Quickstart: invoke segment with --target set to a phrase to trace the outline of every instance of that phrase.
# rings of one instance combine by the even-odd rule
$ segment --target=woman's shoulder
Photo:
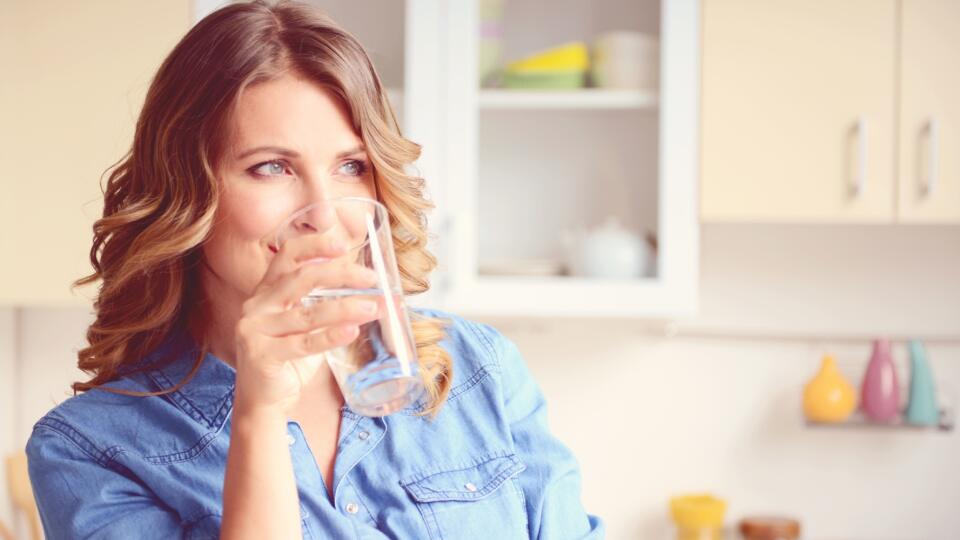
[[[70,397],[53,407],[35,423],[27,446],[28,454],[40,455],[43,445],[60,444],[84,454],[103,464],[110,463],[113,454],[124,452],[147,455],[157,450],[159,427],[167,435],[164,439],[195,439],[201,431],[182,419],[183,415],[170,400],[162,396],[129,395],[125,393],[144,393],[158,390],[146,373],[137,373],[122,376],[101,386]]]
[[[441,309],[418,307],[409,309],[413,312],[411,318],[424,317],[443,319],[447,322],[443,339],[438,343],[450,354],[452,365],[452,379],[447,399],[448,403],[459,400],[470,391],[481,391],[491,395],[496,393],[494,403],[503,401],[505,380],[514,376],[515,364],[524,362],[515,343],[493,325]]]
[[[124,392],[143,392],[148,390],[138,376],[124,376],[100,386],[74,395],[67,398],[53,407],[42,417],[38,420],[35,426],[46,426],[56,429],[58,424],[65,423],[69,424],[75,429],[80,426],[101,423],[121,411],[127,412],[138,404],[136,397],[124,394]]]
[[[421,307],[409,308],[414,314],[413,318],[420,317],[436,318],[446,321],[444,338],[440,341],[440,345],[449,352],[454,362],[455,369],[460,368],[461,374],[471,374],[479,370],[499,370],[505,350],[513,345],[512,341],[490,324],[456,314],[442,309]]]

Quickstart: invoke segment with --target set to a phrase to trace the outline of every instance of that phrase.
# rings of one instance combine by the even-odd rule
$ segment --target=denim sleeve
[[[572,452],[548,429],[546,401],[538,385],[533,378],[516,344],[495,330],[494,335],[503,382],[504,407],[516,449],[527,468],[519,477],[526,500],[531,539],[599,539],[605,536],[605,528],[603,520],[586,512],[581,502],[581,477],[578,463]]]
[[[47,540],[72,539],[119,539],[142,538],[170,539],[183,538],[184,533],[177,515],[157,501],[145,487],[116,468],[111,468],[105,457],[82,446],[85,441],[78,442],[56,429],[38,424],[27,444],[29,474]]]

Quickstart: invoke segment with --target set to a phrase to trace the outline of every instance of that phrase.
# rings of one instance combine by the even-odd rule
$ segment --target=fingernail
[[[346,243],[345,242],[341,240],[337,240],[332,243],[332,248],[336,251],[340,252],[341,251],[345,251],[348,247]]]
[[[370,314],[374,313],[377,307],[376,303],[372,301],[368,301],[364,300],[359,302],[359,309],[364,313]]]

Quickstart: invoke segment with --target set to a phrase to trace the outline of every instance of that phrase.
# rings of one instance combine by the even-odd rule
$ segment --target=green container
[[[514,89],[573,89],[584,88],[586,81],[586,71],[578,70],[574,71],[541,71],[513,72],[507,71],[503,72],[502,84],[503,88]]]

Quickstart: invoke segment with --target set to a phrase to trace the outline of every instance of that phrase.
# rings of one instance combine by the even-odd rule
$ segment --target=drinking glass
[[[362,197],[344,197],[313,202],[286,218],[274,235],[277,250],[288,239],[309,234],[320,234],[344,241],[350,247],[341,257],[374,270],[378,281],[373,288],[315,288],[300,300],[305,307],[346,297],[363,297],[378,304],[378,318],[359,326],[359,333],[351,343],[321,353],[331,370],[348,406],[358,413],[367,416],[384,416],[405,408],[423,395],[425,389],[421,376],[414,339],[401,287],[386,207],[378,201]],[[330,259],[322,258],[316,262],[324,264]]]

